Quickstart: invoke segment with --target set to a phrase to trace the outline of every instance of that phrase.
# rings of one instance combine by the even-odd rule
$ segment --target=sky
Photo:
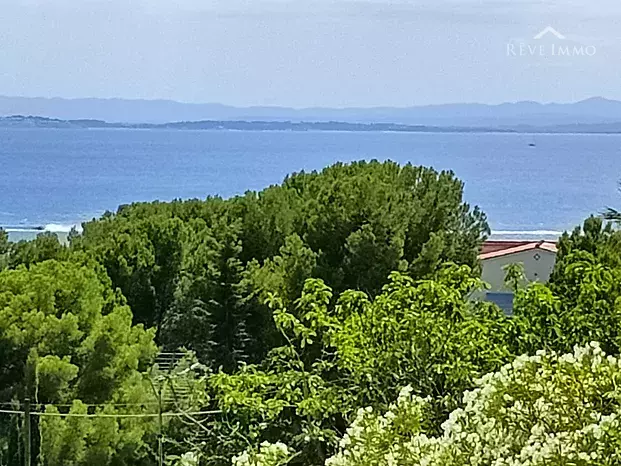
[[[88,97],[177,100],[187,102],[215,102],[238,106],[271,105],[299,107],[406,106],[456,102],[497,103],[524,100],[570,102],[598,95],[621,100],[621,2],[617,0],[179,0],[0,0],[0,95],[73,98]],[[533,37],[549,25],[564,38],[548,34],[540,40]],[[557,57],[552,51],[564,46],[573,53]]]

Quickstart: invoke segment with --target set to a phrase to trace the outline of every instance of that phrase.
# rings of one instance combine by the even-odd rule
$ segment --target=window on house
[[[509,292],[510,293],[488,292],[486,295],[486,299],[488,302],[492,302],[499,306],[505,313],[505,314],[510,316],[513,315],[513,302],[514,294]]]

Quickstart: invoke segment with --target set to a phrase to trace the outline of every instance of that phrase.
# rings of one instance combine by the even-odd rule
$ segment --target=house
[[[544,283],[549,280],[556,261],[557,248],[555,242],[543,241],[527,241],[497,240],[485,242],[479,257],[482,264],[482,279],[492,287],[486,292],[485,299],[495,303],[509,314],[513,312],[513,292],[505,284],[505,272],[504,267],[510,264],[519,263],[523,264],[526,278],[529,282],[539,281]]]

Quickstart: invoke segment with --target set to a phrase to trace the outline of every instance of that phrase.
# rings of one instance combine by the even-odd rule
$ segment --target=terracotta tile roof
[[[557,248],[555,242],[543,241],[488,241],[484,243],[479,259],[483,260],[510,255],[531,250],[539,249],[555,253],[557,252]]]
[[[481,253],[486,254],[492,252],[509,249],[516,247],[525,245],[533,243],[533,241],[505,240],[487,240],[483,245]]]

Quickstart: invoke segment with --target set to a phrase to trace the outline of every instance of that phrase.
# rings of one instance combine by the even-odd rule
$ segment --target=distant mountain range
[[[498,105],[474,104],[450,104],[406,107],[344,108],[312,108],[298,109],[282,107],[254,107],[242,108],[216,104],[193,104],[162,100],[84,99],[0,97],[0,116],[23,115],[33,115],[66,121],[93,120],[112,123],[147,124],[165,124],[169,122],[204,121],[305,122],[382,123],[443,128],[451,127],[488,128],[522,131],[526,128],[563,127],[570,128],[575,125],[610,125],[615,133],[621,122],[621,102],[597,97],[570,104],[526,102],[506,103]]]

